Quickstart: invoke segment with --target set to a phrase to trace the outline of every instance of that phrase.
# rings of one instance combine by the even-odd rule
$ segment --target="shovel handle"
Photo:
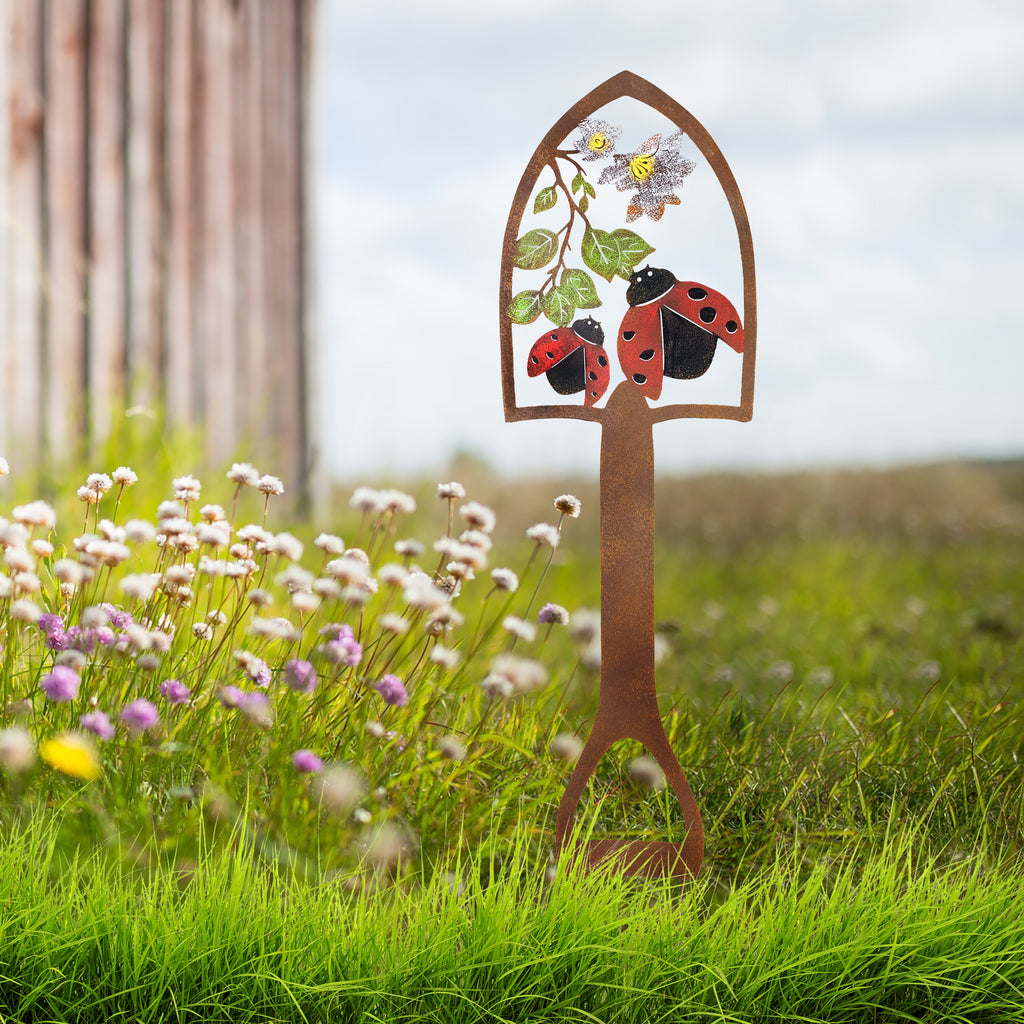
[[[567,837],[583,789],[604,753],[618,739],[633,738],[644,744],[662,769],[681,806],[688,831],[683,844],[637,841],[600,841],[587,844],[590,864],[622,851],[627,861],[622,870],[633,874],[697,876],[703,861],[703,825],[693,794],[667,739],[657,706],[654,667],[654,470],[652,413],[639,389],[624,380],[611,394],[602,419],[600,517],[601,543],[601,678],[596,721],[560,803],[556,828],[556,851],[560,851]]]

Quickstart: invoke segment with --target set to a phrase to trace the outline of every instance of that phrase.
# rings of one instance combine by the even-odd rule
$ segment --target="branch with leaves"
[[[513,323],[524,325],[534,322],[542,313],[557,327],[569,325],[578,310],[598,308],[602,303],[593,277],[584,269],[567,263],[578,219],[584,229],[577,248],[584,267],[610,283],[616,276],[628,281],[638,264],[655,250],[639,234],[625,227],[606,231],[592,224],[587,213],[597,193],[583,164],[613,157],[614,163],[604,169],[597,183],[614,182],[621,191],[628,187],[638,189],[627,208],[627,223],[643,213],[659,220],[665,203],[679,202],[676,196],[661,197],[660,206],[645,202],[645,195],[664,185],[664,173],[660,179],[655,170],[660,136],[651,137],[636,153],[629,156],[613,155],[613,149],[622,129],[595,119],[587,119],[578,126],[574,141],[576,148],[558,149],[547,163],[554,179],[533,198],[535,216],[559,207],[562,196],[568,209],[566,222],[556,231],[545,228],[534,228],[518,239],[514,266],[521,270],[545,270],[544,278],[538,288],[524,290],[515,295],[506,312]],[[575,172],[568,186],[560,164],[565,164]],[[676,147],[667,147],[666,166],[671,167]]]

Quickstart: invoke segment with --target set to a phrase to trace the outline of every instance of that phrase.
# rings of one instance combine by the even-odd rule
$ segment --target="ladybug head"
[[[649,266],[635,271],[630,278],[630,282],[626,292],[626,300],[631,307],[642,305],[653,301],[665,295],[676,283],[674,275],[666,269],[649,268]]]
[[[571,326],[574,333],[587,342],[599,345],[603,345],[604,341],[604,332],[600,323],[591,317],[585,319],[581,319],[574,322]]]

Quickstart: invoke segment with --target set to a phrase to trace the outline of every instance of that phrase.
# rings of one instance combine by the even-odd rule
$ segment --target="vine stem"
[[[582,219],[587,228],[591,227],[589,220],[577,203],[570,189],[566,184],[557,163],[557,158],[561,157],[577,168],[581,174],[586,174],[580,164],[571,157],[571,151],[556,151],[556,157],[547,163],[555,177],[554,185],[562,190],[570,206],[570,217],[568,222],[559,230],[558,234],[564,234],[556,263],[546,276],[546,280],[538,291],[539,298],[543,299],[544,293],[554,287],[559,271],[564,269],[566,254],[570,248],[569,244],[575,219],[577,215]]]

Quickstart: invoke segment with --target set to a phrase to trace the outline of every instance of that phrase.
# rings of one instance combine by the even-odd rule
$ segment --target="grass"
[[[631,887],[620,879],[549,878],[554,814],[570,769],[554,737],[587,737],[599,685],[592,648],[558,624],[524,640],[501,626],[509,613],[531,620],[547,600],[580,613],[599,604],[596,492],[584,481],[507,485],[479,470],[461,475],[471,494],[499,512],[486,567],[427,609],[413,603],[394,566],[444,569],[432,538],[461,534],[460,504],[437,500],[432,483],[408,487],[415,500],[361,514],[339,493],[330,527],[366,553],[377,593],[356,594],[308,523],[250,541],[252,570],[233,578],[205,571],[201,556],[243,561],[240,554],[134,543],[128,559],[62,591],[54,572],[59,557],[80,558],[81,538],[152,514],[172,490],[169,479],[143,479],[114,505],[114,488],[87,513],[70,479],[49,491],[59,527],[6,536],[4,578],[14,580],[20,548],[31,552],[40,589],[0,595],[0,731],[0,823],[3,827],[0,965],[9,1019],[672,1020],[1007,1020],[1020,999],[1020,852],[1024,836],[1024,710],[1017,697],[1024,668],[1024,474],[1019,467],[970,465],[865,473],[658,482],[659,697],[667,730],[704,815],[708,853],[701,882],[683,891]],[[642,784],[629,770],[640,745],[622,742],[604,758],[579,810],[593,835],[681,839],[682,819],[667,790]],[[91,609],[110,601],[143,629],[78,655],[54,649],[17,599],[62,617],[62,627],[100,620]],[[202,491],[234,521],[280,530],[286,501],[246,489],[212,483]],[[525,538],[525,529],[566,489],[583,498],[582,518],[565,521],[558,550]],[[44,744],[69,732],[86,736],[95,779],[43,759]],[[71,701],[50,700],[39,686],[60,660],[80,674],[80,692]],[[160,721],[137,733],[117,719],[125,704],[140,697],[153,703]],[[327,648],[347,625],[363,652],[356,664],[340,663]],[[133,597],[119,585],[126,575],[161,572],[153,597]],[[79,721],[96,703],[115,727],[109,741],[88,734]],[[308,661],[318,675],[312,693],[288,686],[289,661]],[[489,569],[509,565],[521,579],[516,592],[495,590]],[[189,703],[169,704],[158,685],[172,677],[190,686]],[[409,699],[391,704],[377,688],[386,674],[400,677]],[[309,773],[292,764],[295,750],[311,750],[323,764]],[[12,762],[13,737],[27,738],[32,764]],[[396,539],[423,538],[423,555],[396,553]],[[456,652],[457,664],[429,657],[438,646]]]
[[[1019,864],[995,870],[984,851],[942,870],[921,856],[910,833],[890,837],[882,853],[864,860],[853,853],[831,865],[819,864],[797,887],[792,862],[783,856],[720,899],[706,884],[633,883],[618,875],[582,875],[569,860],[554,879],[536,874],[520,859],[498,880],[489,862],[476,858],[433,880],[414,897],[400,888],[355,898],[342,884],[296,885],[293,878],[271,874],[247,856],[204,858],[187,885],[164,869],[147,887],[104,865],[57,865],[58,851],[41,828],[28,843],[0,846],[0,1011],[9,1020],[252,1021],[617,1021],[968,1021],[1017,1019],[1024,992],[1024,901]]]

